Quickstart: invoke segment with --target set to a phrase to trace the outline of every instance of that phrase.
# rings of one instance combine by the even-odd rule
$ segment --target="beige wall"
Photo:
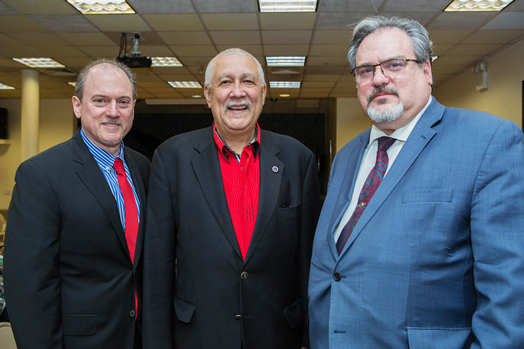
[[[0,145],[0,210],[6,210],[10,204],[12,190],[15,184],[14,177],[17,169],[21,161],[21,99],[0,99],[0,108],[6,108],[8,111],[8,134],[11,145]],[[70,99],[40,99],[39,152],[70,138],[74,131],[76,120],[74,116]]]
[[[347,143],[356,136],[365,130],[371,127],[371,123],[358,102],[357,98],[338,98],[336,101],[336,145],[333,150],[337,152]]]
[[[488,89],[484,91],[480,92],[476,90],[476,85],[481,81],[479,75],[472,72],[472,70],[468,70],[435,90],[433,94],[439,102],[449,107],[457,107],[471,109],[488,112],[514,122],[518,125],[522,127],[522,83],[524,80],[524,40],[506,49],[487,61],[488,76]]]

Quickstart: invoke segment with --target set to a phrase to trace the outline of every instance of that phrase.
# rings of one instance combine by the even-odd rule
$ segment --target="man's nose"
[[[377,86],[384,85],[388,83],[389,83],[390,79],[385,73],[381,65],[378,65],[374,67],[372,80],[374,85]]]

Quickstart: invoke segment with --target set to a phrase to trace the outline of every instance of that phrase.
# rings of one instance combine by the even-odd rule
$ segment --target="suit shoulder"
[[[67,159],[71,159],[71,148],[72,140],[68,140],[64,142],[56,145],[38,154],[37,154],[23,162],[22,164],[31,162],[43,167],[52,166],[57,166],[66,163]]]
[[[520,130],[520,128],[513,122],[489,113],[466,109],[446,107],[443,120],[450,121],[451,127],[477,134],[483,134],[485,137],[496,132],[501,127],[506,127],[510,129]]]

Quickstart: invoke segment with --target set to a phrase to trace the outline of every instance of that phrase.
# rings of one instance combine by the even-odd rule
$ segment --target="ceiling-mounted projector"
[[[134,57],[122,56],[124,57],[117,57],[116,60],[124,64],[130,68],[147,68],[151,67],[152,63],[152,59],[144,56]]]
[[[152,59],[141,55],[141,53],[138,49],[138,43],[140,39],[140,34],[136,33],[135,32],[133,40],[134,40],[133,51],[128,54],[127,47],[127,39],[125,33],[122,33],[120,44],[120,50],[119,55],[116,60],[124,64],[130,68],[147,68],[151,67],[152,63]]]

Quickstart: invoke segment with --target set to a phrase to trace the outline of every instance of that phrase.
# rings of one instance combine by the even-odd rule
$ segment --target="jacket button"
[[[135,310],[131,310],[129,313],[130,318],[131,317],[135,317]]]
[[[341,276],[337,271],[335,274],[334,272],[333,279],[338,282],[339,281],[341,280]]]
[[[235,319],[241,319],[241,315],[235,315]]]
[[[241,279],[242,279],[244,280],[248,278],[248,273],[245,271],[244,270],[241,274]]]

